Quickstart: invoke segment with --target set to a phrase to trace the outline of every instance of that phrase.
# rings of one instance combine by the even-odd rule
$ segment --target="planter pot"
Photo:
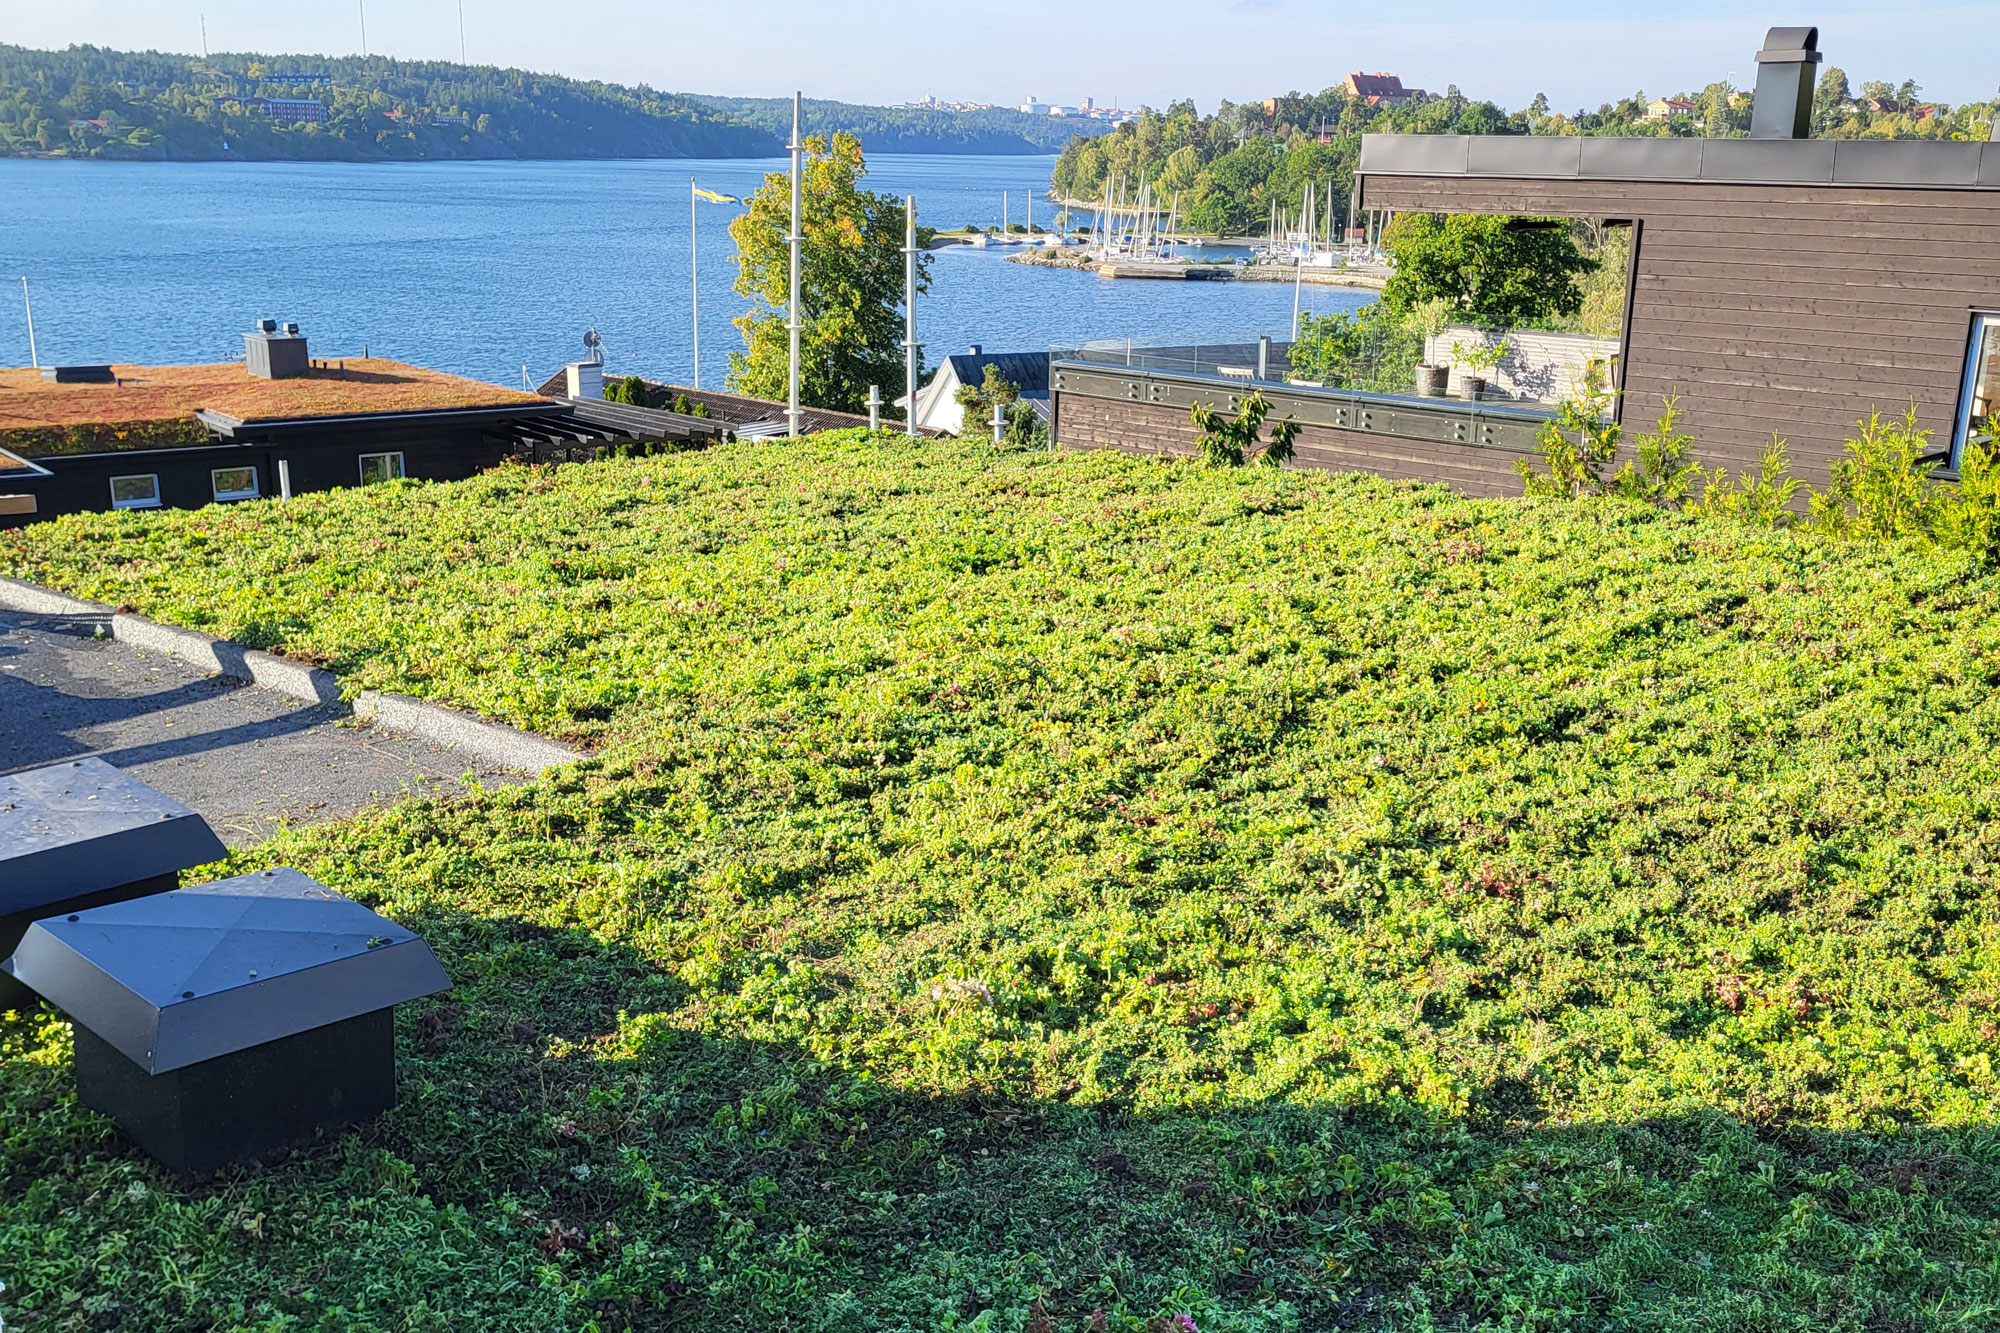
[[[1462,375],[1460,379],[1460,396],[1468,401],[1477,402],[1484,397],[1487,387],[1487,380],[1481,376],[1469,375]]]
[[[1427,397],[1446,397],[1449,379],[1449,367],[1425,366],[1417,367],[1415,373],[1415,390],[1418,396]]]

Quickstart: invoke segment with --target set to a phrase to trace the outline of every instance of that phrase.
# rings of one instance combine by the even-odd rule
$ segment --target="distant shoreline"
[[[539,163],[585,162],[782,161],[786,156],[781,152],[769,154],[661,155],[589,155],[543,156],[515,154],[463,154],[407,157],[285,156],[243,156],[236,153],[198,156],[172,155],[82,157],[59,153],[0,153],[0,162],[59,162],[95,165],[197,165],[222,163],[244,165],[293,164],[362,165],[424,165],[444,163],[530,162]],[[892,148],[869,150],[863,149],[869,158],[910,157],[988,157],[1020,159],[1042,157],[1053,159],[1059,154],[1042,150],[1017,152]]]

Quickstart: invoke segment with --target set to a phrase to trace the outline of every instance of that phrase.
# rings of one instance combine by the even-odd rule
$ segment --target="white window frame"
[[[2000,311],[1973,311],[1955,426],[1952,438],[1948,466],[1955,471],[1959,466],[1963,447],[1979,422],[1972,420],[1972,406],[1980,368],[1980,354],[1989,336],[2000,339]]]
[[[253,464],[211,469],[211,493],[216,503],[261,498],[258,470]],[[250,484],[248,490],[222,491],[220,479],[224,473],[249,472]]]
[[[358,455],[357,464],[361,485],[378,484],[382,482],[405,479],[407,475],[403,451],[382,451]],[[394,460],[394,475],[385,475],[372,482],[368,479],[368,465],[371,460],[390,460]]]
[[[109,478],[112,508],[116,510],[147,509],[162,507],[158,474],[128,474]],[[152,482],[152,496],[146,499],[120,499],[118,495],[118,483],[145,480]]]

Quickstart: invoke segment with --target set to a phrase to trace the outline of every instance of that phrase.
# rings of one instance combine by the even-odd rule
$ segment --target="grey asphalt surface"
[[[419,794],[451,795],[466,774],[491,787],[521,778],[450,749],[356,724],[343,705],[311,705],[237,680],[205,673],[174,658],[94,635],[103,627],[90,620],[0,611],[0,774],[96,755],[201,813],[225,843],[237,847],[262,841],[280,822],[307,823],[342,817]]]

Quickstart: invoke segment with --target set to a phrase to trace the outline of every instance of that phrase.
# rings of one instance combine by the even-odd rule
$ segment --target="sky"
[[[1318,91],[1354,70],[1395,72],[1409,85],[1441,92],[1448,84],[1515,109],[1545,91],[1559,111],[1590,107],[1642,90],[1652,97],[1698,89],[1719,78],[1754,85],[1754,55],[1768,26],[1818,22],[1821,49],[1855,81],[1916,79],[1928,98],[1956,103],[1990,98],[2000,77],[2000,2],[1899,5],[1877,0],[1811,0],[1798,11],[1751,8],[1736,0],[1557,0],[1553,3],[1432,0],[1420,6],[1340,6],[1324,0],[1153,0],[1141,6],[814,0],[597,0],[557,5],[538,0],[320,0],[305,5],[246,0],[0,0],[0,41],[41,48],[85,44],[200,53],[205,19],[209,50],[344,54],[360,51],[364,15],[369,52],[416,58],[458,59],[463,5],[465,54],[473,61],[683,91],[749,96],[807,95],[878,105],[936,97],[1012,105],[1032,95],[1046,102],[1161,106],[1191,96],[1205,112],[1221,99],[1249,100],[1292,90]]]

